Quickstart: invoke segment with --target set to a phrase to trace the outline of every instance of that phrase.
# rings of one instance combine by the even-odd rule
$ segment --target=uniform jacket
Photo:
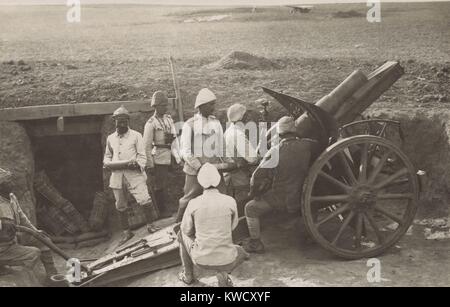
[[[134,130],[130,129],[123,135],[119,135],[116,131],[107,137],[106,146],[104,157],[104,163],[130,160],[131,159],[135,159],[141,170],[113,170],[110,179],[110,188],[115,189],[122,189],[123,183],[123,177],[125,177],[132,186],[137,186],[141,181],[145,182],[147,178],[144,170],[147,160],[146,158],[144,142],[141,134]]]
[[[301,190],[309,169],[312,148],[315,146],[315,141],[308,139],[302,139],[295,137],[291,137],[282,140],[278,145],[273,147],[267,152],[259,166],[252,175],[251,184],[257,186],[263,181],[268,179],[271,183],[271,190],[280,201],[279,208],[294,212],[300,210],[300,202]],[[274,167],[269,167],[269,161],[276,155],[278,155],[278,161]]]
[[[7,218],[13,220],[18,225],[24,226],[32,229],[37,230],[36,228],[30,221],[18,204],[14,202],[10,202],[10,201],[0,196],[0,218]],[[17,240],[15,237],[12,241],[6,242],[0,242],[0,247],[7,246],[17,242]],[[0,233],[2,230],[2,225],[0,220]]]
[[[236,163],[239,160],[245,160],[247,163],[255,165],[258,160],[258,155],[256,150],[245,135],[245,131],[238,125],[232,123],[227,129],[224,134],[225,142],[225,146],[226,156],[233,159]],[[239,169],[229,173],[224,177],[229,177],[231,181],[231,185],[235,187],[241,187],[249,185],[250,177],[250,172],[243,169]]]
[[[208,189],[203,192],[203,194],[191,200],[188,205],[184,214],[181,225],[181,231],[189,237],[194,238],[194,242],[192,248],[192,256],[194,263],[202,265],[226,265],[232,263],[237,258],[237,250],[232,240],[232,230],[238,225],[238,215],[236,201],[231,197],[221,193],[216,189]]]
[[[198,113],[183,124],[182,133],[180,139],[180,154],[185,163],[183,171],[189,175],[196,175],[201,166],[205,163],[208,162],[212,164],[224,162],[225,155],[224,148],[224,142],[223,129],[219,121],[214,116],[204,117]]]
[[[168,143],[165,138],[165,134],[171,134],[176,141],[176,129],[173,120],[170,115],[166,114],[161,118],[154,115],[146,122],[144,129],[144,137],[145,149],[147,160],[146,167],[154,167],[155,164],[162,165],[170,165],[173,151],[177,149],[172,147],[172,142]],[[177,157],[177,153],[175,151],[173,156]]]

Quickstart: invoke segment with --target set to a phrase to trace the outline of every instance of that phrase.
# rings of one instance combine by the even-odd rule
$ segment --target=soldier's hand
[[[38,228],[37,232],[41,235],[50,239],[50,235],[44,231],[43,230],[39,230]]]
[[[132,159],[134,160],[130,160],[130,162],[128,164],[128,168],[132,170],[136,170],[139,169],[139,166],[137,162],[135,161],[137,160]]]

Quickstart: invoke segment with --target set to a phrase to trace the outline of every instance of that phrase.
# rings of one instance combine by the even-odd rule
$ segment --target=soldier
[[[195,281],[194,272],[194,263],[204,269],[217,271],[218,286],[232,286],[232,282],[228,274],[250,256],[245,252],[241,246],[233,244],[232,235],[232,231],[238,226],[238,215],[236,202],[232,197],[220,193],[216,188],[221,181],[221,177],[217,169],[211,164],[205,163],[201,168],[198,174],[198,181],[203,189],[203,194],[190,201],[183,217],[178,236],[180,243],[180,255],[182,262],[183,270],[179,275],[179,279],[187,284],[191,284]]]
[[[168,100],[167,96],[161,91],[156,91],[152,98],[151,106],[155,108],[155,113],[147,122],[144,129],[144,138],[147,161],[146,168],[148,178],[155,177],[150,183],[154,190],[155,201],[158,207],[160,213],[160,217],[166,217],[170,216],[167,206],[167,179],[170,166],[172,162],[172,144],[174,139],[176,139],[176,131],[174,123],[170,115],[167,114]]]
[[[249,141],[243,129],[243,125],[247,120],[246,118],[247,110],[245,106],[241,104],[235,104],[228,108],[227,114],[230,124],[224,134],[225,140],[225,148],[227,157],[231,157],[238,167],[236,170],[224,174],[225,181],[229,187],[231,187],[233,197],[235,198],[238,204],[239,213],[242,214],[243,205],[248,201],[249,186],[251,173],[250,169],[256,165],[259,159],[256,149],[253,146]]]
[[[122,106],[114,112],[113,117],[116,127],[116,132],[109,135],[106,142],[106,146],[104,158],[104,166],[112,171],[110,179],[110,187],[113,191],[116,201],[116,207],[119,212],[119,216],[123,232],[119,245],[123,244],[134,236],[129,227],[127,210],[128,206],[125,191],[129,191],[133,196],[138,204],[142,205],[144,210],[147,221],[147,229],[150,234],[160,229],[151,223],[158,218],[158,212],[150,197],[146,183],[147,177],[145,173],[146,159],[144,142],[141,134],[138,132],[129,128],[130,115],[128,111]]]
[[[190,200],[198,196],[202,193],[202,188],[197,179],[198,172],[202,165],[207,162],[214,164],[224,162],[224,146],[223,129],[218,119],[213,115],[215,108],[216,97],[213,92],[206,88],[200,90],[196,98],[195,104],[195,108],[198,108],[198,112],[183,125],[180,141],[180,154],[185,163],[183,170],[186,175],[184,189],[184,195],[179,201],[179,206],[176,221],[180,222],[183,216],[184,211]],[[222,180],[218,187],[221,192],[225,192],[226,188]]]
[[[293,215],[300,211],[300,192],[309,167],[312,149],[315,145],[315,141],[308,139],[300,139],[297,135],[294,118],[286,116],[279,120],[277,124],[277,130],[280,140],[279,144],[271,148],[266,154],[258,167],[253,174],[250,182],[253,199],[245,205],[245,214],[251,239],[244,243],[244,248],[247,252],[264,253],[264,246],[260,238],[260,222],[259,217],[274,210],[283,211]],[[273,158],[278,155],[278,162],[273,169]]]
[[[40,242],[26,235],[16,235],[16,225],[27,227],[46,236],[48,236],[42,231],[37,229],[30,221],[21,208],[14,194],[9,194],[10,201],[6,197],[8,188],[6,184],[0,186],[0,266],[23,266],[31,271],[40,258],[47,275],[47,283],[51,282],[50,277],[59,273],[55,266],[53,256],[51,250],[46,246]]]

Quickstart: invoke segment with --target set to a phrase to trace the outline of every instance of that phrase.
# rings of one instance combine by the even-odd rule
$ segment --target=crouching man
[[[250,239],[244,245],[245,251],[253,253],[264,253],[264,246],[260,238],[260,217],[270,212],[276,211],[285,212],[293,216],[300,214],[300,205],[301,189],[308,172],[311,156],[311,152],[314,147],[316,142],[310,139],[300,138],[297,134],[294,118],[286,116],[279,120],[276,128],[280,140],[279,144],[271,148],[264,157],[260,164],[253,174],[250,182],[252,199],[245,206],[245,214],[250,235]],[[278,154],[278,161],[274,158]]]
[[[238,215],[236,202],[232,197],[220,193],[216,188],[222,179],[216,167],[208,162],[201,167],[197,177],[199,183],[203,188],[203,194],[193,199],[189,202],[183,217],[179,234],[180,246],[180,255],[182,260],[183,270],[179,275],[179,279],[187,284],[191,284],[195,281],[194,272],[194,264],[204,269],[217,271],[218,284],[221,287],[232,286],[232,282],[228,274],[249,256],[241,247],[232,243],[232,232],[238,223]]]
[[[42,231],[38,230],[30,221],[21,208],[15,196],[11,192],[9,201],[0,195],[0,268],[7,266],[20,266],[32,271],[38,260],[41,260],[47,275],[46,284],[52,283],[50,277],[58,273],[54,263],[53,256],[51,250],[46,246],[33,238],[29,238],[24,234],[16,234],[16,226],[23,226],[45,235]]]
[[[113,113],[113,117],[116,125],[116,131],[107,137],[104,159],[104,166],[112,171],[110,179],[110,187],[113,191],[116,202],[116,207],[119,212],[120,221],[123,231],[123,235],[119,243],[119,247],[134,236],[130,229],[128,219],[128,204],[126,195],[126,191],[130,192],[136,200],[137,203],[143,206],[147,222],[147,229],[150,234],[160,229],[151,223],[158,218],[158,212],[150,197],[146,183],[147,177],[145,173],[146,160],[145,147],[142,135],[138,132],[129,128],[129,124],[130,116],[128,111],[122,106]]]

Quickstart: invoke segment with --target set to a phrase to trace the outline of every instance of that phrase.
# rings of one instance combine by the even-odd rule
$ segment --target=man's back
[[[186,210],[182,223],[181,228],[184,234],[195,238],[192,254],[193,259],[197,264],[208,265],[225,265],[234,261],[237,255],[237,251],[232,241],[232,231],[237,225],[237,208],[235,200],[230,196],[222,194],[216,189],[208,189],[201,195],[190,201]]]

